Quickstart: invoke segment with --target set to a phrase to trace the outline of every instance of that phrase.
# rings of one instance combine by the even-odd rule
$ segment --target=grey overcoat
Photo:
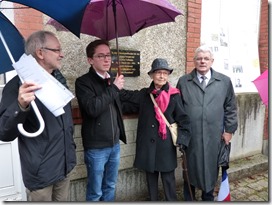
[[[215,71],[211,67],[211,77],[204,91],[203,90],[197,77],[196,68],[190,73],[181,77],[177,84],[177,88],[181,90],[181,95],[184,107],[190,118],[192,127],[192,133],[189,145],[186,151],[187,155],[187,161],[190,183],[196,187],[207,192],[211,191],[215,186],[218,176],[218,172],[217,159],[221,137],[223,131],[234,133],[237,128],[237,112],[235,95],[230,78],[222,74]]]

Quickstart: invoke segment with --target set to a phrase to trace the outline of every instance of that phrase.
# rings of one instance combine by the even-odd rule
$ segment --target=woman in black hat
[[[176,143],[184,148],[189,145],[190,135],[190,123],[188,115],[185,112],[182,104],[179,90],[171,86],[168,81],[168,77],[172,73],[173,69],[169,67],[167,61],[164,59],[158,58],[153,61],[151,69],[148,73],[152,80],[151,84],[148,88],[144,88],[139,91],[129,91],[125,90],[121,91],[121,100],[123,100],[123,109],[124,113],[129,113],[134,112],[139,113],[136,144],[136,155],[134,163],[134,167],[145,171],[150,200],[153,201],[158,201],[158,178],[160,173],[161,177],[166,201],[177,201],[175,175],[175,169],[177,166],[177,149],[172,140],[170,132],[158,110],[152,102],[150,94],[154,96],[156,102],[170,124],[176,122],[178,125],[178,137]]]

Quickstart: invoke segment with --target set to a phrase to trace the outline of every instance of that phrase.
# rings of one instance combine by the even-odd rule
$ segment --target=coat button
[[[154,128],[155,126],[154,127],[153,123],[151,127]]]
[[[154,143],[156,141],[153,139],[151,139],[151,142]]]

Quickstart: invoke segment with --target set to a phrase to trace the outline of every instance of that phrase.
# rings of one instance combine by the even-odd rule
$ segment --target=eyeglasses
[[[62,51],[61,47],[60,49],[56,49],[44,47],[40,48],[43,49],[49,50],[56,53],[60,54]]]
[[[171,73],[167,71],[154,71],[154,75],[155,74],[159,76],[162,75],[167,76]]]
[[[208,61],[212,60],[208,57],[204,57],[204,58],[199,57],[195,59],[197,60],[195,61],[200,61],[198,62],[203,61]]]
[[[95,55],[92,57],[97,58],[100,60],[105,60],[107,57],[107,59],[111,59],[112,55],[111,57],[111,54],[106,54],[108,55],[103,54],[100,54],[96,55],[95,57]]]

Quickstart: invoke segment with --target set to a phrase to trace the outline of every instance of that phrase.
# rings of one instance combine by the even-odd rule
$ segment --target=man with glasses
[[[56,118],[35,96],[35,91],[43,88],[34,82],[27,82],[21,83],[19,77],[16,76],[8,82],[4,88],[0,108],[0,140],[5,141],[12,141],[18,138],[18,143],[21,163],[21,167],[24,184],[26,188],[27,196],[28,201],[69,201],[69,191],[70,181],[69,174],[76,164],[76,155],[75,150],[76,146],[73,139],[73,135],[74,131],[71,106],[69,102],[64,108],[65,113]],[[66,86],[66,80],[60,72],[61,62],[64,56],[61,50],[61,46],[54,33],[47,31],[38,31],[29,36],[25,44],[25,54],[33,56],[40,65],[49,73]],[[36,137],[29,138],[24,136],[19,132],[17,127],[18,123],[22,123],[26,131],[30,132],[38,130],[39,123],[33,110],[30,104],[34,99],[45,122],[45,128],[43,132]]]
[[[121,103],[119,97],[119,92],[123,89],[124,83],[124,76],[122,75],[114,77],[109,71],[111,67],[111,53],[109,43],[103,40],[95,40],[86,46],[86,51],[88,63],[91,65],[87,73],[76,79],[75,86],[75,90],[83,121],[81,131],[83,142],[85,163],[87,168],[88,182],[87,180],[86,201],[114,201],[115,197],[115,189],[117,180],[120,157],[120,148],[119,139],[126,143],[126,138],[124,126],[122,118]]]
[[[201,197],[203,201],[214,201],[213,191],[217,181],[219,169],[218,166],[217,161],[221,139],[224,140],[226,144],[228,144],[237,128],[237,112],[235,95],[232,83],[230,78],[216,71],[211,67],[214,61],[213,54],[210,48],[206,46],[201,46],[195,50],[194,62],[195,68],[192,72],[181,77],[180,78],[177,84],[177,88],[181,91],[181,97],[186,111],[191,119],[192,131],[192,135],[190,143],[186,150],[188,171],[190,184],[188,184],[186,180],[184,183],[184,199],[187,201],[195,200],[195,187],[203,191]],[[191,198],[189,187],[190,185],[193,195]]]

